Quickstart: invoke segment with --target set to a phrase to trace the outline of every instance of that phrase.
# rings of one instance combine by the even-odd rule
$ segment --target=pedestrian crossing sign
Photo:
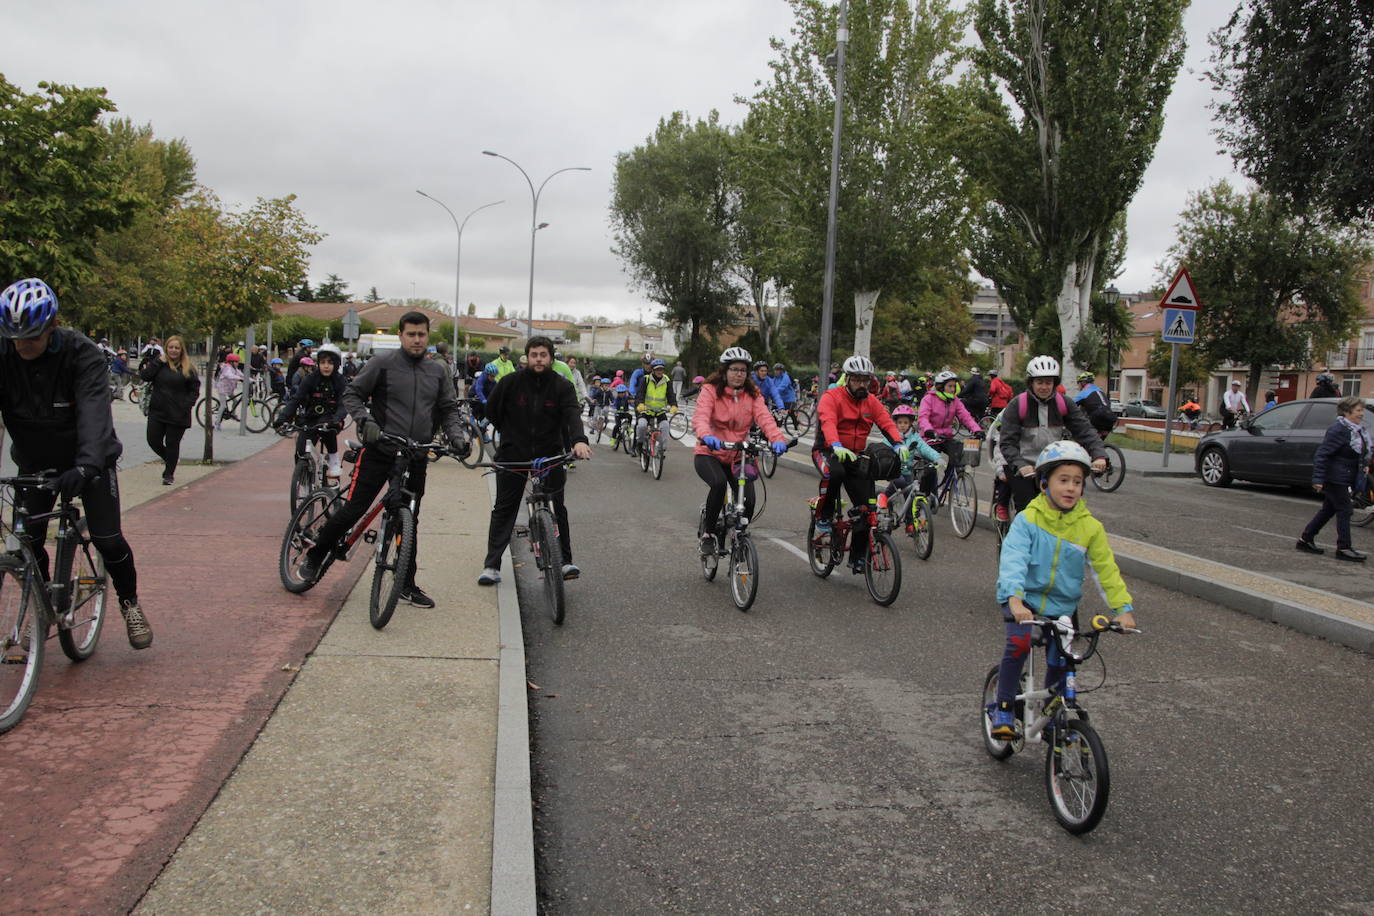
[[[1165,308],[1162,337],[1163,342],[1167,343],[1190,344],[1194,343],[1197,311],[1190,308]]]

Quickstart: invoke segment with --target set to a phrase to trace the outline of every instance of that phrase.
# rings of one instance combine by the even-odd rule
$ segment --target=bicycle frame
[[[59,522],[52,555],[50,575],[34,592],[40,597],[40,603],[47,622],[53,625],[59,616],[67,612],[71,597],[68,591],[69,578],[80,538],[76,534],[76,525],[80,518],[80,510],[69,500],[62,498],[54,509],[46,513],[29,514],[19,499],[20,489],[50,485],[53,479],[45,476],[35,475],[0,479],[0,485],[10,490],[11,508],[11,524],[5,532],[5,548],[13,554],[19,554],[30,568],[41,572],[41,565],[27,537],[18,533],[32,524],[40,523],[46,527],[50,519],[57,518]]]

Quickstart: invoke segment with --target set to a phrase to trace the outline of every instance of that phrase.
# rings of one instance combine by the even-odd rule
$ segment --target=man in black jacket
[[[52,511],[59,493],[68,498],[80,496],[91,540],[102,558],[117,595],[132,648],[149,648],[154,637],[137,598],[137,576],[132,550],[122,534],[115,463],[123,451],[113,426],[105,358],[98,346],[77,331],[57,326],[58,299],[42,280],[30,279],[13,283],[0,294],[0,413],[11,439],[11,453],[20,475],[32,475],[49,468],[58,471],[56,489],[22,488],[17,496],[32,516]],[[49,520],[44,519],[22,533],[45,570],[49,563],[45,545]]]
[[[493,460],[500,462],[522,463],[571,451],[578,459],[589,460],[592,454],[583,428],[576,394],[572,384],[552,370],[554,346],[546,336],[531,336],[525,350],[528,365],[500,379],[487,401],[484,415],[500,433],[500,445]],[[497,473],[497,490],[489,527],[488,550],[479,584],[490,585],[500,581],[501,557],[509,543],[526,482],[526,474],[512,471]],[[562,553],[564,579],[574,579],[581,573],[572,560],[569,523],[562,492],[566,483],[566,468],[553,469],[545,480],[552,494]]]
[[[364,514],[389,479],[396,452],[395,447],[381,441],[382,433],[403,436],[418,443],[431,441],[437,422],[441,422],[451,444],[460,452],[469,445],[458,408],[451,375],[442,362],[426,359],[429,336],[429,320],[422,312],[411,311],[402,316],[398,325],[402,348],[373,355],[346,388],[342,400],[345,410],[354,419],[364,445],[358,454],[344,503],[319,530],[316,545],[307,551],[299,567],[300,578],[313,582],[318,576],[326,555]],[[400,598],[417,607],[434,608],[435,602],[415,582],[419,529],[419,501],[423,496],[428,462],[427,455],[419,455],[410,464],[409,488],[417,495],[416,541]]]

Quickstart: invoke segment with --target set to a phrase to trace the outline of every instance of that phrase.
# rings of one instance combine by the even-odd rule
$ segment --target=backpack
[[[1029,396],[1028,392],[1023,392],[1015,397],[1018,405],[1018,418],[1023,424],[1028,408],[1028,404]],[[1055,391],[1055,400],[1061,421],[1066,416],[1068,411],[1066,402],[1062,393]]]

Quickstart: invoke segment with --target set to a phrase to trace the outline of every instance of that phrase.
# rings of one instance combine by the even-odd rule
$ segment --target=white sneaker
[[[499,570],[494,568],[484,568],[481,574],[478,578],[478,585],[493,585],[501,581],[501,576]]]

